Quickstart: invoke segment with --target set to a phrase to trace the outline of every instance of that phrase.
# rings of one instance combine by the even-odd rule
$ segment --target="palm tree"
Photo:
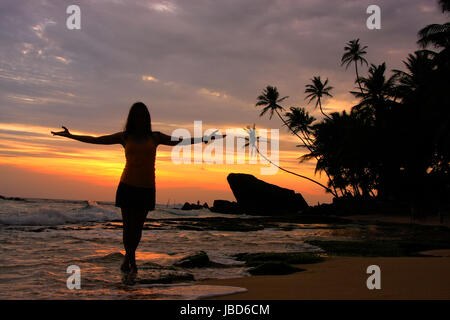
[[[414,147],[409,149],[409,153],[403,152],[403,167],[414,182],[414,187],[419,191],[428,177],[432,176],[433,172],[426,172],[431,169],[443,172],[448,171],[450,143],[449,126],[450,125],[448,107],[450,100],[447,93],[450,83],[448,75],[450,71],[448,66],[436,65],[436,58],[440,54],[427,50],[420,50],[408,56],[407,60],[403,62],[407,71],[393,70],[397,76],[398,86],[403,108],[408,111],[403,113],[400,125],[403,132],[409,132],[408,137],[402,137],[402,142],[414,141]]]
[[[313,116],[310,116],[308,111],[305,110],[305,108],[297,107],[290,107],[290,111],[285,113],[286,121],[292,132],[296,134],[301,133],[303,138],[301,140],[303,143],[303,145],[297,145],[297,147],[306,147],[311,154],[316,154],[313,158],[317,159],[317,162],[321,161],[321,156],[314,152],[314,139],[312,135],[313,122],[316,120]],[[330,192],[337,197],[338,195],[335,185],[334,180],[330,175],[327,168],[323,170],[326,174],[329,180],[329,186],[333,188],[334,192]]]
[[[299,135],[299,131],[297,131],[284,119],[280,113],[280,111],[284,111],[284,108],[279,104],[283,101],[289,97],[286,96],[279,98],[280,95],[278,91],[277,87],[268,85],[263,91],[262,94],[257,97],[257,101],[256,106],[264,106],[264,107],[260,114],[260,117],[268,113],[270,120],[275,112],[276,113],[285,126],[302,141],[303,145],[311,152],[310,147],[310,143],[306,138]],[[298,176],[302,177],[302,176],[292,172],[282,169],[283,170]],[[337,197],[337,194],[331,190],[330,192]],[[317,182],[309,178],[307,179],[316,183]]]
[[[386,65],[387,64],[383,63],[377,66],[373,64],[370,66],[367,77],[361,77],[362,92],[350,92],[356,97],[361,99],[360,103],[359,103],[352,108],[352,112],[357,112],[368,115],[377,120],[382,120],[378,117],[383,114],[383,108],[387,108],[391,99],[394,94],[396,76],[394,75],[388,78],[385,77]]]
[[[433,76],[434,66],[433,59],[436,55],[435,52],[427,50],[421,50],[416,52],[413,54],[409,54],[407,60],[403,62],[408,72],[396,69],[393,70],[398,83],[396,87],[397,90],[400,94],[401,98],[412,98],[412,94],[419,89],[428,86]]]
[[[260,116],[263,116],[268,111],[270,115],[269,118],[271,119],[274,113],[274,111],[285,124],[284,120],[281,116],[279,112],[284,110],[284,108],[278,104],[282,102],[282,101],[288,98],[288,96],[285,96],[279,99],[279,93],[276,87],[268,85],[264,90],[262,94],[257,97],[257,101],[256,106],[264,106],[263,110],[261,111]]]
[[[287,124],[291,129],[291,131],[295,134],[301,133],[303,138],[302,141],[305,145],[298,145],[298,147],[305,147],[311,151],[312,142],[311,133],[312,124],[316,119],[312,116],[310,116],[308,111],[303,108],[299,107],[290,107],[290,111],[285,113],[285,116]]]
[[[432,45],[436,48],[448,49],[450,44],[450,22],[442,24],[432,24],[428,25],[420,30],[418,34],[419,38],[417,42],[422,48],[426,48],[427,46]]]
[[[344,48],[345,52],[341,59],[341,66],[345,64],[347,69],[352,62],[355,66],[356,77],[359,87],[362,93],[362,88],[359,80],[358,67],[358,62],[362,65],[365,63],[367,66],[368,64],[367,60],[362,56],[366,54],[367,45],[362,47],[359,42],[359,38],[348,42]]]
[[[361,83],[363,92],[351,92],[355,97],[360,98],[360,102],[352,108],[352,113],[356,115],[362,121],[367,121],[373,124],[375,139],[373,143],[373,148],[380,151],[373,157],[373,163],[376,163],[378,175],[377,194],[383,200],[391,194],[395,184],[396,165],[397,157],[393,156],[400,146],[395,144],[395,142],[389,134],[394,131],[394,123],[391,118],[399,103],[395,101],[395,95],[398,93],[395,87],[396,76],[385,77],[386,63],[378,65],[371,64],[367,77],[361,77]]]
[[[275,112],[286,127],[302,141],[308,149],[309,145],[302,136],[299,135],[298,131],[294,130],[292,126],[284,119],[280,113],[280,111],[284,111],[284,109],[279,103],[289,97],[287,96],[280,99],[279,94],[277,87],[272,86],[268,86],[263,90],[262,94],[257,97],[257,101],[256,106],[264,106],[264,107],[260,114],[260,117],[269,112],[270,116],[269,115],[270,120]]]
[[[330,86],[327,86],[328,82],[328,78],[322,83],[320,76],[315,76],[312,80],[311,78],[312,84],[307,84],[306,86],[305,93],[309,93],[308,94],[305,98],[306,99],[310,99],[308,103],[309,103],[314,100],[316,100],[315,107],[319,106],[319,108],[322,114],[329,119],[331,118],[328,115],[324,113],[322,107],[321,100],[323,96],[327,96],[332,97],[330,93],[330,91],[334,88]]]
[[[312,124],[316,119],[312,116],[310,116],[308,112],[304,108],[296,107],[290,107],[290,111],[285,113],[286,121],[289,127],[291,127],[294,132],[301,132],[307,135],[310,133],[310,129]]]
[[[443,13],[448,12],[450,11],[450,0],[439,0],[439,4],[441,7],[441,9]]]
[[[442,24],[431,24],[421,29],[418,33],[419,39],[417,42],[422,48],[425,48],[431,44],[436,48],[440,49],[444,49],[444,54],[447,54],[450,46],[450,22]],[[450,0],[439,0],[439,4],[443,13],[450,11]]]
[[[257,101],[256,106],[264,106],[264,107],[260,114],[260,117],[269,112],[269,119],[271,119],[274,113],[276,113],[285,126],[303,142],[306,144],[303,138],[295,131],[292,128],[281,115],[279,111],[284,111],[284,109],[279,103],[289,97],[285,95],[283,98],[279,98],[279,93],[277,87],[272,86],[268,85],[263,91],[262,94],[257,97]]]
[[[333,192],[330,188],[315,180],[308,177],[284,168],[275,163],[265,155],[261,153],[258,147],[255,142],[259,140],[259,139],[260,138],[255,136],[256,128],[255,130],[255,125],[253,125],[253,129],[251,126],[247,126],[246,130],[249,135],[249,137],[244,138],[247,142],[244,146],[249,146],[255,149],[257,153],[267,161],[279,169],[286,172],[299,177],[310,181],[320,186],[326,190],[326,191],[331,193],[333,196],[337,196],[337,193]]]

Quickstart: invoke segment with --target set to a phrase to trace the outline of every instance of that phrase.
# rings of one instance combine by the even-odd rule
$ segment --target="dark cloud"
[[[184,123],[195,120],[203,120],[208,123],[241,125],[256,122],[262,126],[276,126],[280,124],[258,118],[258,113],[254,106],[256,96],[268,84],[277,85],[283,95],[291,95],[287,104],[305,105],[303,92],[305,84],[316,74],[329,79],[337,99],[350,101],[351,97],[347,92],[353,88],[353,70],[340,67],[340,57],[346,42],[354,38],[369,46],[368,59],[376,64],[386,60],[390,69],[401,67],[401,60],[416,48],[416,33],[424,25],[445,20],[434,1],[424,0],[370,1],[265,0],[187,1],[78,1],[82,14],[82,30],[66,30],[66,8],[73,1],[27,1],[7,0],[0,3],[0,122],[15,122],[39,125],[58,126],[63,122],[83,130],[96,131],[110,131],[122,126],[129,104],[140,99],[151,107],[153,119],[163,123]],[[382,10],[382,30],[368,30],[366,26],[366,9],[369,4],[378,4]],[[158,81],[143,80],[141,76],[151,76]]]

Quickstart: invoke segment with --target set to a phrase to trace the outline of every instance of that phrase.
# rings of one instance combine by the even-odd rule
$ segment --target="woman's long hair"
[[[140,102],[136,102],[131,106],[124,129],[125,139],[130,135],[137,138],[147,138],[152,135],[151,120],[150,114],[147,107],[144,103]]]

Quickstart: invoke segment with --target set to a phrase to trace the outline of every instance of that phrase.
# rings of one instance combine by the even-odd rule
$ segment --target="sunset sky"
[[[298,141],[283,128],[278,118],[259,117],[259,109],[255,107],[256,98],[267,85],[276,85],[282,96],[289,95],[283,106],[304,106],[319,119],[321,113],[305,100],[304,87],[314,75],[329,79],[334,97],[324,100],[325,112],[349,110],[355,101],[349,91],[354,89],[354,69],[341,67],[340,61],[346,41],[359,38],[362,44],[368,46],[367,60],[378,65],[385,60],[389,69],[403,69],[402,60],[416,49],[417,31],[428,23],[442,23],[445,19],[434,0],[363,1],[359,0],[225,0],[141,1],[107,0],[86,1],[2,0],[0,4],[0,195],[10,196],[112,201],[125,161],[122,145],[103,146],[87,144],[51,135],[50,131],[65,126],[74,133],[94,135],[110,134],[122,130],[130,105],[137,100],[148,105],[152,117],[153,129],[169,134],[178,127],[193,131],[194,120],[202,120],[204,128],[242,128],[255,123],[257,128],[280,129],[280,165],[291,170],[314,178],[314,163],[297,163],[303,151],[296,147]],[[261,165],[192,164],[176,165],[171,162],[171,147],[158,147],[156,167],[157,202],[208,201],[211,205],[213,199],[234,199],[226,181],[229,172],[250,173],[261,179],[302,193],[309,204],[331,201],[331,197],[314,184],[283,172],[268,176],[260,175]],[[67,30],[66,25],[66,7],[75,3],[81,7],[81,30]],[[371,3],[381,6],[381,30],[369,30],[366,26],[366,9]],[[318,181],[326,183],[325,175],[316,174]]]

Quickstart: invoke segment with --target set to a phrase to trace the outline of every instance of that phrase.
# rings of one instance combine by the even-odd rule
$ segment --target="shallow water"
[[[229,231],[217,230],[211,218],[247,219],[250,226],[256,217],[241,215],[226,215],[213,213],[208,210],[183,211],[179,209],[168,209],[161,206],[149,213],[137,255],[137,262],[140,267],[136,285],[123,285],[119,268],[123,252],[120,210],[109,203],[99,204],[93,201],[68,201],[60,200],[28,199],[24,201],[0,200],[0,299],[190,299],[195,299],[217,295],[223,295],[247,290],[242,288],[219,286],[202,286],[193,281],[170,284],[157,283],[145,284],[153,281],[157,282],[172,274],[183,275],[192,274],[195,280],[249,276],[241,261],[234,260],[232,254],[246,252],[318,252],[320,248],[304,243],[305,239],[358,238],[362,229],[358,226],[339,226],[331,225],[280,223],[255,231]],[[206,251],[211,261],[225,265],[212,268],[174,268],[173,263],[200,250]],[[69,290],[65,280],[71,275],[65,272],[70,265],[77,265],[81,271],[81,290]],[[191,222],[207,221],[212,228],[199,227]]]

